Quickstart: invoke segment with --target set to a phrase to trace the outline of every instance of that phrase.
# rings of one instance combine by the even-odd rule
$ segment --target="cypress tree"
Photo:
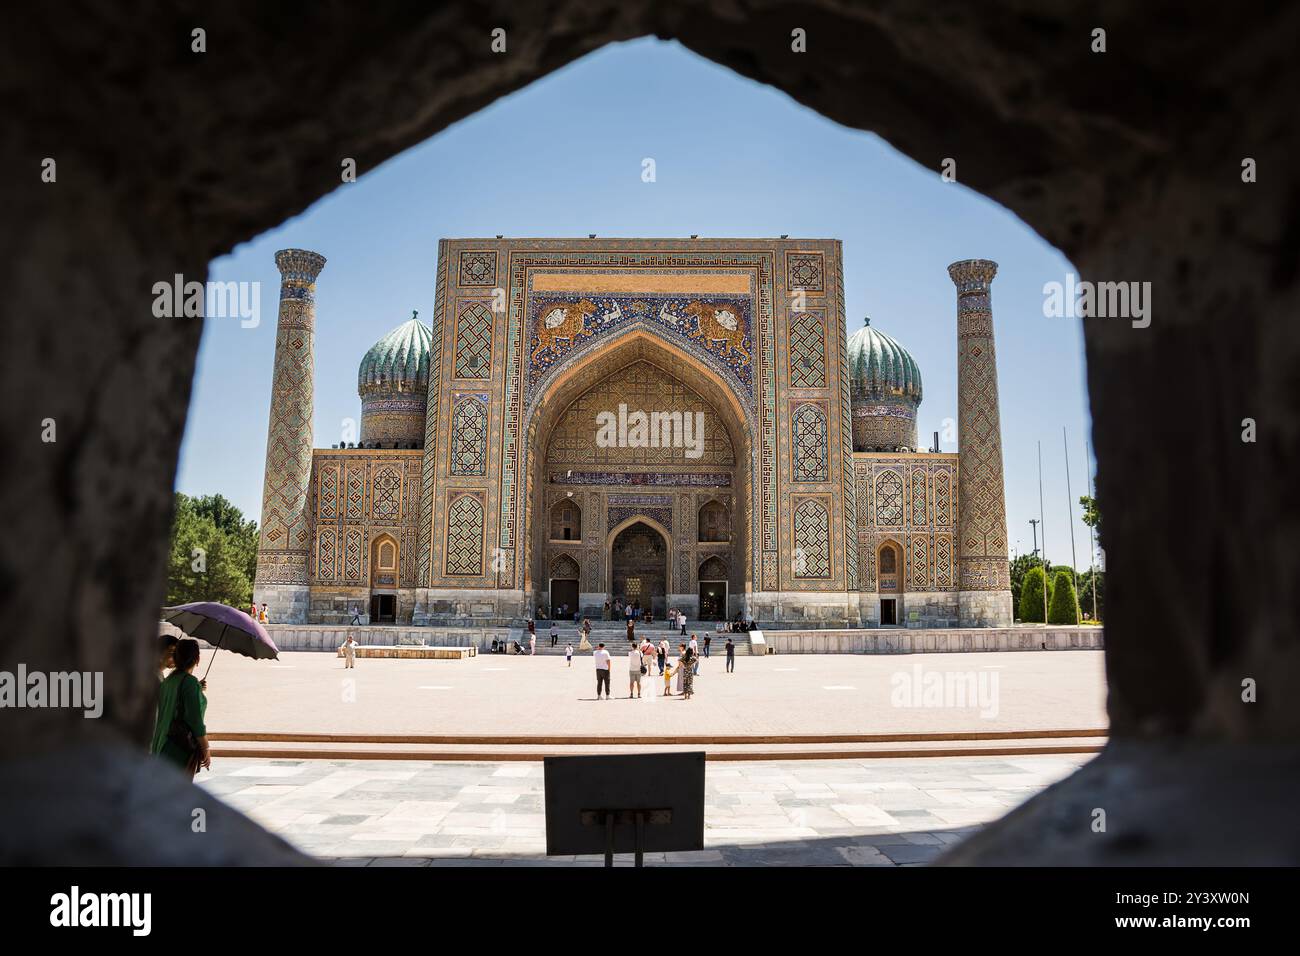
[[[1025,572],[1021,589],[1019,604],[1019,617],[1022,623],[1040,623],[1044,621],[1044,573],[1042,567],[1033,567]]]
[[[1079,621],[1079,608],[1071,573],[1065,569],[1057,570],[1053,583],[1048,620],[1050,624],[1078,625]]]

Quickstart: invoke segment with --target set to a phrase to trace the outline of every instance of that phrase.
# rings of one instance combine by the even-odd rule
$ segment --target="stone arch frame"
[[[759,487],[753,476],[760,467],[757,424],[752,411],[724,377],[674,344],[638,324],[612,335],[604,348],[586,351],[560,374],[550,378],[538,393],[530,396],[521,433],[523,449],[544,449],[556,424],[561,421],[569,406],[591,387],[591,381],[638,361],[647,361],[695,390],[713,409],[728,432],[736,458],[734,493],[738,507],[732,507],[733,549],[744,556],[743,583],[747,590],[757,578],[757,562],[752,557],[758,541],[750,526],[752,521],[735,521],[736,510],[743,501],[746,515],[757,515]],[[523,591],[534,595],[540,583],[536,571],[538,541],[536,524],[540,490],[546,487],[544,476],[545,454],[530,453],[524,466],[525,480],[521,495],[519,536],[522,540]],[[603,584],[609,588],[608,538],[603,545],[604,565]],[[671,588],[677,570],[670,564],[669,583]],[[674,561],[678,543],[669,535]]]
[[[730,564],[723,555],[715,554],[711,554],[698,563],[696,576],[696,580],[712,580],[729,581],[731,569]],[[722,572],[721,577],[704,578],[704,572],[705,567],[714,561],[721,566]]]
[[[395,535],[387,531],[377,531],[372,535],[368,551],[369,563],[369,574],[367,584],[371,589],[380,588],[387,590],[396,590],[401,584],[401,543]],[[390,545],[392,550],[393,563],[391,569],[381,565],[380,558],[386,545]],[[393,583],[380,585],[376,583],[378,574],[391,570],[394,579]]]
[[[626,518],[607,531],[602,547],[605,558],[604,588],[607,594],[612,594],[613,580],[612,547],[618,535],[624,530],[638,523],[644,524],[662,536],[667,545],[666,568],[666,595],[671,593],[676,549],[673,537],[664,525],[655,519],[639,514]]]
[[[584,517],[583,508],[578,496],[560,495],[548,506],[546,521],[547,521],[546,536],[548,541],[566,541],[581,542],[583,538],[583,523]],[[554,512],[561,507],[572,507],[577,513],[576,537],[570,538],[557,538],[550,536],[554,521]]]
[[[610,42],[654,34],[787,92],[802,104],[848,127],[872,130],[919,162],[964,143],[963,181],[1035,227],[1085,274],[1141,274],[1184,305],[1174,320],[1139,337],[1117,323],[1084,323],[1101,508],[1141,483],[1169,490],[1107,531],[1110,572],[1126,584],[1137,577],[1148,544],[1173,528],[1170,572],[1156,601],[1138,588],[1115,591],[1107,611],[1110,734],[1116,743],[1079,780],[1059,785],[1005,827],[991,826],[956,852],[962,862],[1263,861],[1277,831],[1267,813],[1251,815],[1230,850],[1206,836],[1215,827],[1147,805],[1139,843],[1050,835],[1034,822],[1118,766],[1140,774],[1152,757],[1169,755],[1159,738],[1288,739],[1297,704],[1275,699],[1249,720],[1221,701],[1244,664],[1290,667],[1289,650],[1272,639],[1289,625],[1288,609],[1266,601],[1239,608],[1235,627],[1225,627],[1211,591],[1172,623],[1150,608],[1176,605],[1187,581],[1215,580],[1277,592],[1296,576],[1292,544],[1294,467],[1266,470],[1225,436],[1239,407],[1284,412],[1298,332],[1289,320],[1297,286],[1284,214],[1300,176],[1291,163],[1298,135],[1287,90],[1300,86],[1300,66],[1289,53],[1293,11],[1280,8],[1245,21],[1224,5],[1190,9],[1186,29],[1100,73],[1082,68],[1088,44],[1061,47],[1049,66],[1022,56],[1056,37],[1088,35],[1087,13],[1051,10],[1029,19],[892,8],[870,18],[851,8],[797,2],[785,18],[814,20],[849,56],[837,84],[814,83],[816,62],[796,63],[760,17],[739,27],[720,6],[699,2],[687,17],[644,0],[594,0],[584,8],[591,32],[563,36],[544,8],[516,10],[527,54],[504,64],[486,49],[463,59],[418,56],[426,35],[473,27],[460,9],[423,8],[347,25],[339,8],[304,10],[297,28],[322,35],[352,28],[371,55],[374,108],[358,115],[332,95],[331,80],[356,60],[347,46],[284,51],[231,7],[212,11],[209,27],[237,41],[255,75],[226,71],[201,89],[171,82],[171,63],[76,56],[86,37],[42,10],[14,25],[21,96],[47,94],[52,77],[37,61],[64,63],[56,80],[71,87],[107,84],[133,112],[178,118],[169,143],[105,133],[128,119],[89,101],[42,119],[41,140],[67,142],[64,153],[88,167],[107,154],[125,174],[116,181],[69,180],[70,202],[48,203],[10,183],[18,208],[14,260],[14,310],[39,327],[65,326],[88,334],[51,356],[37,338],[21,338],[3,359],[20,419],[41,409],[48,382],[61,382],[59,426],[94,438],[76,450],[75,470],[64,455],[34,456],[5,489],[18,499],[11,536],[18,541],[57,531],[49,559],[39,568],[15,567],[10,603],[51,608],[45,619],[15,635],[14,655],[58,671],[85,666],[85,620],[109,603],[127,608],[110,638],[105,690],[120,704],[95,729],[137,739],[152,718],[149,684],[139,678],[165,544],[138,531],[165,527],[186,406],[167,379],[140,382],[140,366],[168,360],[178,381],[189,378],[201,333],[197,322],[145,329],[130,304],[132,265],[176,260],[186,274],[201,275],[211,258],[300,212],[327,192],[329,176],[285,175],[349,144],[363,169],[374,167],[505,94]],[[284,127],[266,163],[238,164],[211,147],[172,149],[173,143],[211,143],[212,127],[274,125],[297,101],[317,104],[312,123]],[[66,749],[91,735],[70,713],[20,710],[8,748]],[[1222,149],[1246,113],[1255,127],[1280,131],[1253,150],[1277,174],[1247,188],[1223,172]],[[97,742],[107,770],[81,762],[59,789],[89,802],[132,765]],[[1185,81],[1189,64],[1215,62],[1225,45],[1241,51],[1239,81],[1208,99]],[[250,824],[227,817],[244,861],[301,862]],[[1135,438],[1134,408],[1156,422],[1173,417],[1213,424],[1151,442]],[[108,518],[66,505],[97,485],[123,489],[122,506]],[[1158,30],[1158,10],[1115,9],[1107,25],[1132,36]],[[33,825],[24,836],[38,860],[71,845],[65,833]],[[1189,778],[1224,758],[1196,747],[1160,771]],[[50,297],[60,257],[74,250],[88,279]],[[1241,756],[1231,777],[1283,772],[1271,755]],[[1101,164],[1076,146],[1096,130],[1118,131]],[[1232,350],[1221,350],[1222,295],[1231,295],[1238,317]],[[1135,74],[1172,93],[1162,110],[1132,91]],[[1136,185],[1111,206],[1094,202],[1106,182],[1122,178]],[[116,209],[165,209],[145,233]],[[153,183],[130,172],[159,168],[163,147],[175,175]],[[92,570],[108,565],[121,575],[115,602]],[[1209,496],[1223,503],[1200,522],[1178,520]],[[919,89],[928,103],[961,105],[925,114],[909,108]],[[383,67],[409,62],[421,67],[393,84]],[[1183,143],[1178,177],[1168,179],[1169,143]],[[139,862],[141,850],[110,844],[106,854]],[[248,82],[279,93],[250,104]],[[1260,576],[1259,551],[1283,556]],[[195,181],[213,184],[200,198],[184,192]],[[27,495],[29,487],[62,488],[62,495]],[[1225,815],[1234,798],[1220,789],[1219,817]],[[913,80],[906,92],[894,82],[905,69]]]
[[[566,579],[571,578],[580,580],[582,571],[580,561],[568,552],[560,552],[552,557],[548,563],[548,568],[551,578],[557,578]],[[573,565],[573,575],[561,574],[557,571],[565,571],[569,569],[560,567],[562,561],[567,561]]]
[[[876,581],[875,585],[878,593],[883,594],[897,594],[901,598],[906,589],[907,578],[906,574],[908,557],[906,550],[898,539],[893,536],[887,536],[880,539],[875,545],[876,575]],[[880,555],[885,549],[889,549],[896,555],[896,573],[898,580],[897,590],[888,592],[880,591]]]
[[[735,534],[732,525],[732,510],[729,502],[718,495],[711,495],[701,502],[695,510],[695,519],[696,543],[703,544],[729,544],[734,542]],[[703,519],[704,510],[713,506],[721,507],[727,517],[728,537],[724,539],[705,539],[700,537],[700,526]]]

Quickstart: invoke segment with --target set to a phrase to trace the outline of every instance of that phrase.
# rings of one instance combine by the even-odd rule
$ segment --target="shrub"
[[[1053,583],[1048,618],[1048,624],[1078,625],[1080,619],[1079,608],[1071,573],[1067,569],[1057,571]]]
[[[1032,567],[1025,572],[1021,589],[1019,604],[1019,619],[1024,623],[1039,623],[1044,622],[1044,573],[1041,567]]]

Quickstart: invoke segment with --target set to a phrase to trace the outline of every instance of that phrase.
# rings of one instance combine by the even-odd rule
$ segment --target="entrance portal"
[[[638,521],[619,532],[611,544],[610,564],[612,571],[612,595],[625,603],[639,603],[641,608],[649,611],[656,617],[662,617],[667,612],[667,589],[668,545],[662,535],[648,524]]]
[[[701,581],[699,585],[699,619],[703,621],[718,621],[726,618],[727,581]]]
[[[371,596],[370,617],[370,624],[395,624],[396,610],[396,596],[392,594],[375,594]]]
[[[579,582],[575,579],[552,579],[550,583],[550,617],[571,619],[578,610],[579,598]]]
[[[881,599],[880,604],[880,625],[897,625],[896,599]]]

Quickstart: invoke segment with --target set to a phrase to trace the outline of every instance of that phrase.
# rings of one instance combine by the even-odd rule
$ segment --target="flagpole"
[[[1067,501],[1069,518],[1072,562],[1071,571],[1077,598],[1078,585],[1077,578],[1077,558],[1075,546],[1073,515],[1073,504],[1068,457],[1068,433],[1063,425],[1063,447],[1065,455],[1065,466],[1067,486]]]
[[[1097,613],[1095,556],[1096,550],[1094,536],[1095,530],[1090,523],[1089,527],[1090,547],[1090,575],[1092,588],[1093,606],[1093,613],[1092,620],[1099,620]],[[1096,511],[1095,492],[1092,475],[1092,470],[1089,464],[1089,446],[1085,437],[1085,467],[1088,480],[1089,496],[1093,503],[1094,512]]]
[[[1044,612],[1044,623],[1046,627],[1048,615],[1047,578],[1048,565],[1047,560],[1046,539],[1043,500],[1041,440],[1038,440],[1038,471],[1040,506],[1040,521],[1043,531],[1042,541],[1043,547],[1043,590]]]

